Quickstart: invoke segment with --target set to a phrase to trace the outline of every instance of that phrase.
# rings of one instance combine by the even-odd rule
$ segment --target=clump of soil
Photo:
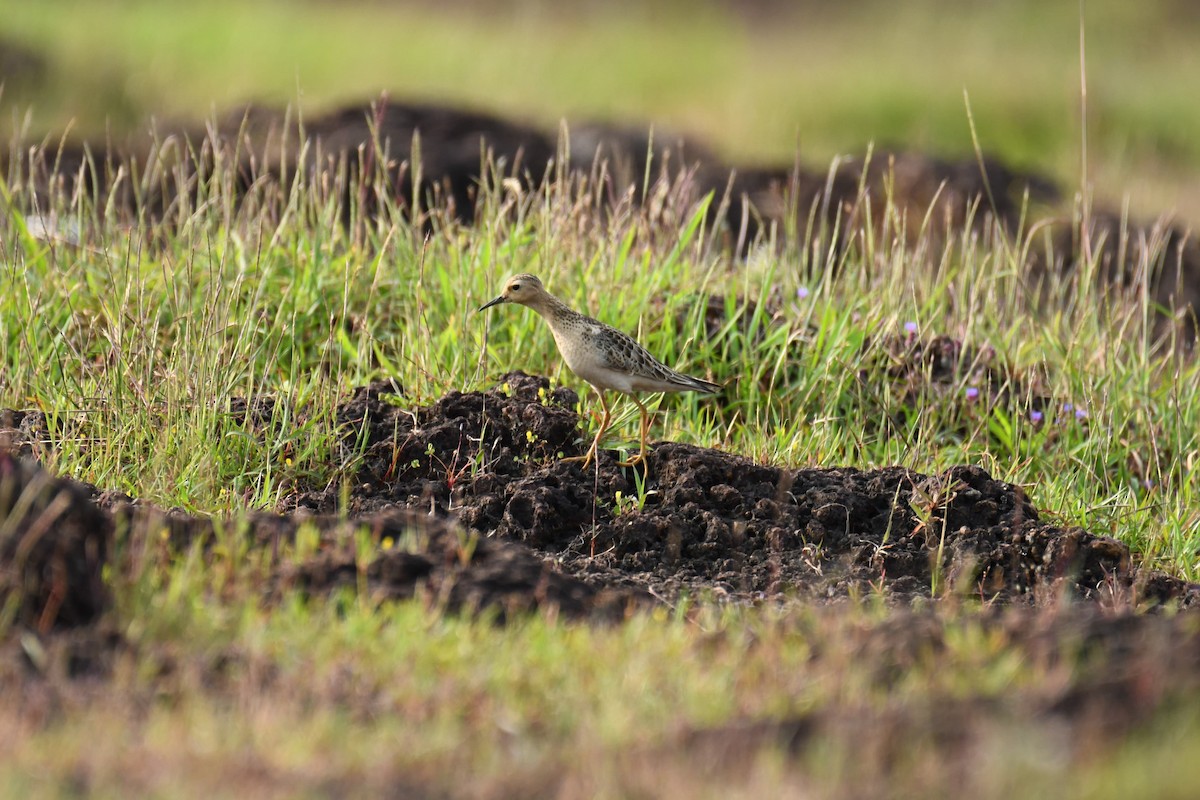
[[[41,631],[85,625],[94,621],[109,607],[110,598],[101,574],[109,551],[113,531],[111,521],[90,500],[77,484],[55,478],[32,462],[18,458],[0,448],[0,604],[15,611],[17,621]]]
[[[347,442],[368,442],[350,481],[349,512],[361,515],[399,506],[456,518],[464,527],[496,538],[519,541],[559,563],[564,570],[587,580],[645,588],[668,599],[686,591],[749,600],[789,594],[823,598],[879,590],[899,598],[938,595],[950,589],[988,599],[1047,596],[1061,591],[1084,599],[1161,600],[1173,597],[1192,603],[1199,597],[1194,587],[1160,577],[1150,582],[1133,567],[1127,546],[1115,540],[1044,523],[1022,489],[993,479],[977,466],[957,467],[935,476],[895,467],[870,471],[847,468],[786,470],[725,453],[668,442],[654,446],[643,466],[622,468],[615,453],[604,450],[590,469],[558,457],[578,453],[586,436],[574,411],[575,394],[550,389],[549,381],[514,372],[489,392],[452,393],[431,406],[408,410],[382,402],[371,390],[360,390],[342,409]],[[285,501],[286,510],[333,511],[343,493],[341,485],[300,491]]]
[[[749,599],[781,594],[829,597],[880,590],[899,597],[926,596],[951,588],[991,599],[1062,589],[1091,600],[1128,590],[1134,580],[1128,549],[1118,541],[1044,524],[1020,490],[992,479],[978,467],[959,467],[933,477],[898,468],[867,471],[852,469],[781,470],[722,453],[678,444],[657,446],[647,459],[644,507],[619,513],[611,498],[619,491],[637,496],[633,476],[605,453],[596,479],[572,465],[552,465],[522,480],[499,485],[484,481],[479,495],[463,498],[458,514],[464,524],[556,554],[566,568],[645,585],[657,594],[672,597],[684,591]],[[613,492],[597,499],[592,484]]]
[[[582,453],[576,392],[563,387],[551,390],[548,380],[517,372],[505,376],[491,392],[452,392],[430,406],[412,410],[382,399],[394,391],[387,382],[358,389],[338,410],[337,418],[345,431],[344,457],[357,463],[348,511],[362,513],[400,505],[447,513],[466,489],[480,480],[507,481],[524,476],[547,461]],[[340,491],[323,488],[286,497],[280,510],[337,511]]]

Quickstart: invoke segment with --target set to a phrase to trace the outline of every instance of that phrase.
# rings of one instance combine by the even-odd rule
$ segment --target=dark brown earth
[[[399,506],[449,516],[468,529],[527,545],[582,580],[609,586],[640,587],[669,600],[684,592],[747,601],[791,595],[825,599],[879,590],[898,599],[954,591],[980,597],[1035,600],[1065,593],[1089,600],[1180,601],[1190,605],[1200,598],[1195,587],[1137,571],[1126,546],[1113,539],[1047,524],[1021,489],[994,480],[978,467],[962,466],[931,476],[899,468],[865,471],[850,468],[784,470],[728,454],[669,442],[653,447],[643,467],[621,468],[616,453],[603,450],[594,469],[559,460],[556,454],[577,455],[584,440],[573,409],[578,399],[567,389],[550,390],[547,380],[514,372],[490,392],[453,393],[415,412],[382,401],[374,389],[361,390],[339,410],[349,442],[368,442],[351,478],[349,512],[361,515]],[[298,488],[286,501],[286,510],[335,511],[341,487]]]
[[[112,520],[91,502],[84,490],[76,483],[54,477],[33,462],[18,458],[0,449],[0,599],[20,623],[44,632],[57,627],[70,627],[94,623],[109,606],[109,594],[101,574],[111,548]]]
[[[1043,521],[1026,493],[968,465],[930,476],[905,469],[782,469],[714,450],[673,443],[658,443],[639,467],[620,467],[616,453],[604,450],[589,470],[560,457],[580,454],[584,438],[572,390],[551,388],[546,379],[513,372],[491,391],[449,394],[430,406],[412,409],[386,398],[395,388],[384,384],[359,389],[337,411],[344,431],[343,484],[293,487],[275,514],[253,514],[241,526],[143,505],[124,496],[51,478],[32,462],[6,455],[0,464],[9,496],[35,491],[38,502],[21,514],[4,544],[5,592],[20,598],[25,619],[40,626],[88,624],[107,606],[100,574],[115,531],[127,541],[164,540],[178,549],[214,542],[218,530],[239,530],[257,549],[291,546],[302,524],[319,532],[319,549],[300,563],[280,563],[269,582],[268,598],[289,588],[318,593],[363,586],[378,599],[423,596],[450,607],[510,611],[552,607],[569,616],[616,618],[653,598],[672,603],[685,594],[747,603],[794,597],[817,601],[879,593],[895,602],[952,594],[992,602],[1035,604],[1068,596],[1109,606],[1196,605],[1200,587],[1138,569],[1124,543]],[[1,419],[23,426],[0,431],[15,453],[49,435],[10,412]],[[250,433],[269,423],[270,403],[235,403]],[[354,546],[359,532],[366,535],[373,553],[365,560]],[[349,522],[337,514],[342,496]]]
[[[0,75],[4,77],[5,90],[21,96],[25,96],[47,80],[51,71],[49,61],[39,50],[5,36],[0,36]]]

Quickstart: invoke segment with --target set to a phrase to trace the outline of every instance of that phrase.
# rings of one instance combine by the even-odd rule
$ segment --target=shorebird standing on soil
[[[502,303],[518,303],[537,311],[547,322],[563,359],[571,370],[594,387],[600,396],[603,414],[599,429],[586,455],[565,460],[582,460],[585,468],[596,455],[601,438],[611,423],[611,411],[605,396],[605,390],[613,390],[630,395],[641,411],[639,454],[620,465],[629,466],[645,459],[650,420],[648,408],[636,397],[635,392],[671,392],[694,391],[710,395],[721,390],[719,385],[680,373],[664,365],[625,333],[575,311],[547,291],[539,278],[531,274],[517,274],[507,279],[502,294],[478,309],[483,310]]]

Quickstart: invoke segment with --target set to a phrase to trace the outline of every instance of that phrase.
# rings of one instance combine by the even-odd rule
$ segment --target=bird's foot
[[[617,464],[622,467],[630,467],[645,463],[646,459],[647,451],[646,447],[642,447],[637,454],[626,460],[620,461]]]
[[[584,455],[565,457],[561,460],[564,462],[582,462],[582,468],[586,469],[596,456],[596,449],[593,447],[588,450]]]

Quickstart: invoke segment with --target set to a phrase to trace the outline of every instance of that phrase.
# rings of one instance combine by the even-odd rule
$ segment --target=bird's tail
[[[718,384],[691,376],[679,374],[680,383],[692,390],[706,394],[714,394],[718,393],[723,389],[722,385]]]

